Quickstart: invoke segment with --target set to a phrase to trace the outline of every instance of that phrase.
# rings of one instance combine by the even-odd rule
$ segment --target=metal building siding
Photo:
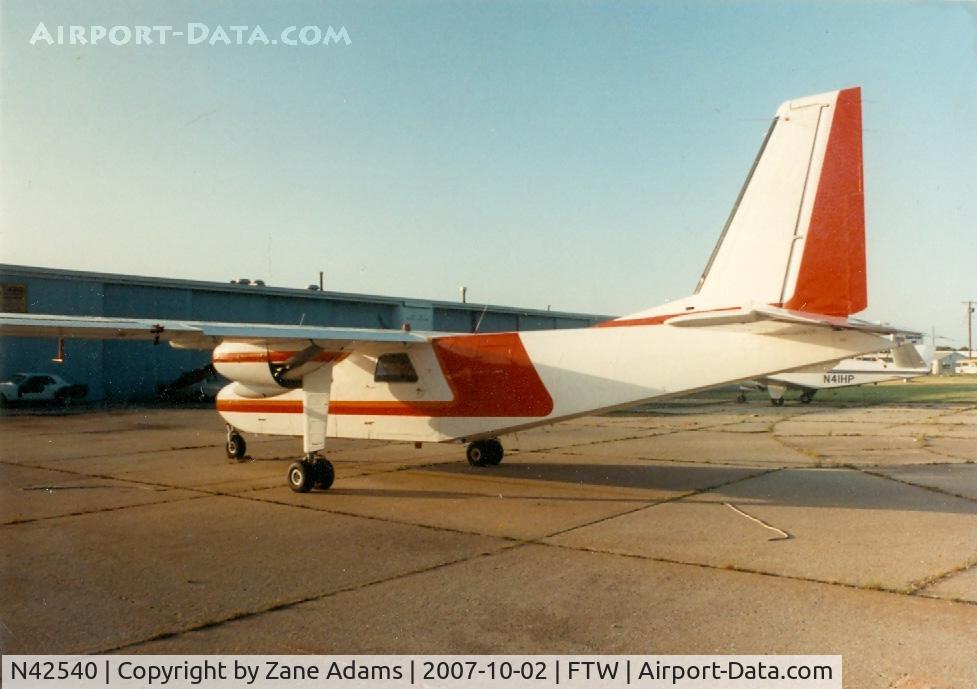
[[[69,281],[41,277],[26,279],[19,277],[8,277],[0,273],[0,278],[5,282],[26,284],[28,311],[36,313],[61,313],[71,315],[85,315],[96,316],[103,315],[104,287],[101,282],[89,282]]]
[[[471,332],[472,327],[471,312],[466,309],[457,309],[437,308],[433,308],[433,330],[443,332],[447,332],[464,333]]]
[[[475,315],[474,322],[477,327],[479,332],[487,333],[492,332],[501,332],[516,331],[518,328],[518,315],[511,313],[497,313],[487,309],[484,313],[479,312]]]
[[[72,382],[89,384],[89,394],[92,399],[100,399],[104,396],[103,379],[103,343],[99,341],[86,341],[74,340],[66,345],[67,357],[64,363],[58,365],[50,360],[57,354],[57,341],[53,339],[21,338],[10,338],[0,343],[0,372],[3,378],[20,371],[53,372]],[[20,275],[8,275],[0,271],[0,280],[6,283],[25,284],[27,291],[27,312],[95,316],[103,315],[103,286],[101,282],[66,281],[52,277],[27,277]]]
[[[552,317],[526,314],[520,314],[518,318],[518,328],[520,331],[531,330],[555,329],[555,321]],[[585,327],[590,324],[583,321],[579,327]]]
[[[190,315],[190,295],[188,290],[134,285],[123,285],[107,283],[103,286],[104,294],[102,315],[110,317],[146,317],[164,319],[188,319]]]
[[[192,296],[192,315],[191,320],[206,320],[237,322],[268,322],[269,310],[265,296],[259,292],[244,292],[246,288],[242,286],[240,292],[234,291],[193,291]]]

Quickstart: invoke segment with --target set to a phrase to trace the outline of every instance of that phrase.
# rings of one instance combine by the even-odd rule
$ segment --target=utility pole
[[[967,306],[967,318],[968,340],[968,358],[973,358],[972,322],[973,318],[975,300],[969,300],[961,302]]]

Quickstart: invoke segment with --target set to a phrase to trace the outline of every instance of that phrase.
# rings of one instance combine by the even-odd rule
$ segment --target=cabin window
[[[375,382],[400,383],[412,383],[417,382],[418,376],[410,360],[409,356],[405,353],[382,354],[378,359],[374,378]]]

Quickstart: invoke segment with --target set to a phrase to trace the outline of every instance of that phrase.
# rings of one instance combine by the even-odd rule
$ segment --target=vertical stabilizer
[[[794,310],[847,317],[867,306],[865,258],[861,112],[860,88],[850,88],[782,103],[696,290],[696,308],[730,306],[751,302],[777,305]]]

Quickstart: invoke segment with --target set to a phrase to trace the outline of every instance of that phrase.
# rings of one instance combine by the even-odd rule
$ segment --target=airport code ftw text
[[[781,689],[842,689],[842,656],[449,656],[240,656],[236,655],[108,656],[18,656],[4,656],[2,686],[18,689],[45,687],[88,689],[96,687],[237,688],[249,687],[405,689],[409,687],[479,689],[565,687],[569,689],[604,689],[678,687],[689,689],[753,689],[765,687]]]

